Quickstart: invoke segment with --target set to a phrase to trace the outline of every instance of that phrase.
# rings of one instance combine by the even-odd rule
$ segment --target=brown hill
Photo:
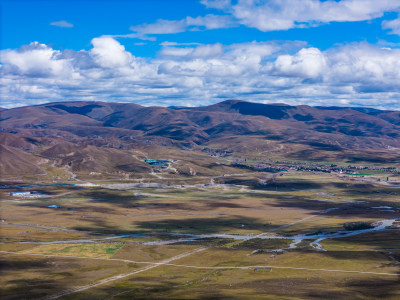
[[[140,172],[149,170],[149,166],[133,157],[130,151],[140,149],[156,149],[160,154],[168,148],[188,150],[200,150],[207,146],[244,153],[278,153],[284,156],[318,158],[335,157],[339,158],[345,156],[346,150],[379,151],[392,147],[400,148],[400,111],[383,111],[367,108],[311,107],[306,105],[292,106],[281,104],[263,104],[234,100],[229,100],[211,106],[192,108],[184,108],[144,107],[136,104],[124,103],[89,102],[66,102],[16,108],[1,111],[1,128],[0,141],[3,146],[3,170],[13,173],[21,171],[26,162],[26,170],[37,170],[30,160],[31,156],[45,158],[56,161],[59,166],[71,166],[75,171],[89,170],[96,172],[117,171]],[[13,169],[8,161],[17,161],[22,165]]]
[[[26,152],[22,150],[16,148],[3,145],[0,145],[0,175],[3,180],[7,176],[23,176],[29,174],[43,174],[43,172],[37,165],[39,159],[33,155]]]
[[[79,102],[57,103],[11,109],[2,112],[2,122],[3,132],[9,132],[16,129],[45,129],[63,131],[82,137],[98,136],[109,137],[129,136],[137,138],[145,136],[150,137],[163,137],[177,142],[203,144],[218,136],[229,134],[243,135],[254,134],[263,135],[267,138],[271,135],[275,140],[278,135],[280,140],[293,141],[322,139],[342,147],[359,148],[379,148],[386,144],[393,147],[399,146],[400,112],[395,112],[356,108],[321,107],[299,106],[290,106],[282,104],[263,104],[234,100],[230,100],[206,107],[196,108],[172,109],[160,107],[144,107],[134,104],[94,102]]]

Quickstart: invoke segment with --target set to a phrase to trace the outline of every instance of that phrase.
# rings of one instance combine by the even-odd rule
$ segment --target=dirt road
[[[47,297],[43,298],[43,300],[47,300],[60,298],[60,297],[68,295],[82,291],[101,285],[120,279],[127,277],[149,270],[157,267],[163,265],[168,265],[172,261],[177,260],[202,251],[206,250],[208,248],[202,247],[203,248],[198,248],[192,251],[184,253],[162,261],[157,263],[151,263],[147,266],[133,272],[120,274],[112,277],[106,278],[95,283],[83,286],[73,289],[65,290]]]
[[[223,266],[219,267],[207,266],[200,266],[176,264],[170,263],[172,261],[206,250],[208,248],[198,248],[198,249],[178,255],[160,262],[145,262],[129,260],[108,258],[81,257],[75,256],[55,255],[51,255],[27,253],[18,252],[0,251],[0,253],[20,255],[39,256],[44,257],[67,258],[89,259],[94,260],[99,260],[118,261],[130,263],[142,264],[146,264],[150,265],[130,273],[126,273],[105,279],[90,286],[89,288],[115,280],[139,273],[161,265],[168,266],[172,266],[180,268],[209,269],[209,270],[240,269],[244,270],[251,269],[260,268],[283,269],[295,270],[316,271],[329,272],[348,273],[367,274],[389,276],[398,276],[398,274],[393,273],[351,270],[328,269],[282,266],[265,265],[245,266]],[[57,299],[55,298],[44,298],[47,299]],[[85,290],[80,287],[79,290]]]

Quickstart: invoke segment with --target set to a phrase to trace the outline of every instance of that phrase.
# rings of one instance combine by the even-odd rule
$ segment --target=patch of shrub
[[[371,223],[365,222],[350,222],[343,224],[343,228],[348,231],[362,230],[366,229],[370,229],[374,227],[374,226],[371,225]]]

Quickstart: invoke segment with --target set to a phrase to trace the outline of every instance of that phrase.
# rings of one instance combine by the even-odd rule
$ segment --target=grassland
[[[150,174],[138,176],[141,180],[90,180],[84,177],[76,185],[58,186],[49,182],[39,187],[15,188],[15,183],[4,183],[8,188],[2,189],[1,251],[2,275],[1,291],[4,299],[37,299],[53,295],[66,299],[306,299],[400,299],[400,231],[394,227],[347,236],[328,237],[333,232],[344,232],[348,223],[378,224],[383,220],[398,220],[400,216],[400,187],[368,182],[330,174],[291,171],[263,185],[258,183],[272,174],[258,172],[230,171],[225,175],[180,176],[161,174],[160,178]],[[32,189],[39,190],[47,196],[29,199],[10,197],[9,191]],[[328,234],[320,241],[321,249],[312,244],[324,234]],[[147,187],[137,186],[137,182],[158,184]],[[24,184],[34,183],[26,178]],[[55,204],[60,208],[47,208]],[[86,287],[79,292],[76,287]]]

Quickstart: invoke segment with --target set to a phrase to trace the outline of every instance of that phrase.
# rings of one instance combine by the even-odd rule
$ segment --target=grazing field
[[[98,244],[92,243],[94,244],[53,244],[41,245],[29,250],[24,252],[25,253],[55,255],[76,256],[89,257],[106,258],[110,258],[124,245],[120,244]]]
[[[398,299],[400,295],[400,187],[347,178],[333,174],[321,174],[291,171],[269,183],[261,185],[253,183],[271,175],[261,172],[225,175],[218,184],[212,177],[184,182],[184,178],[171,178],[168,185],[163,178],[147,177],[147,186],[139,186],[133,181],[77,181],[65,186],[57,186],[50,183],[40,186],[41,193],[47,196],[32,198],[16,198],[8,195],[16,189],[9,183],[4,183],[1,228],[2,299],[155,299],[308,299],[312,298],[353,299]]]

